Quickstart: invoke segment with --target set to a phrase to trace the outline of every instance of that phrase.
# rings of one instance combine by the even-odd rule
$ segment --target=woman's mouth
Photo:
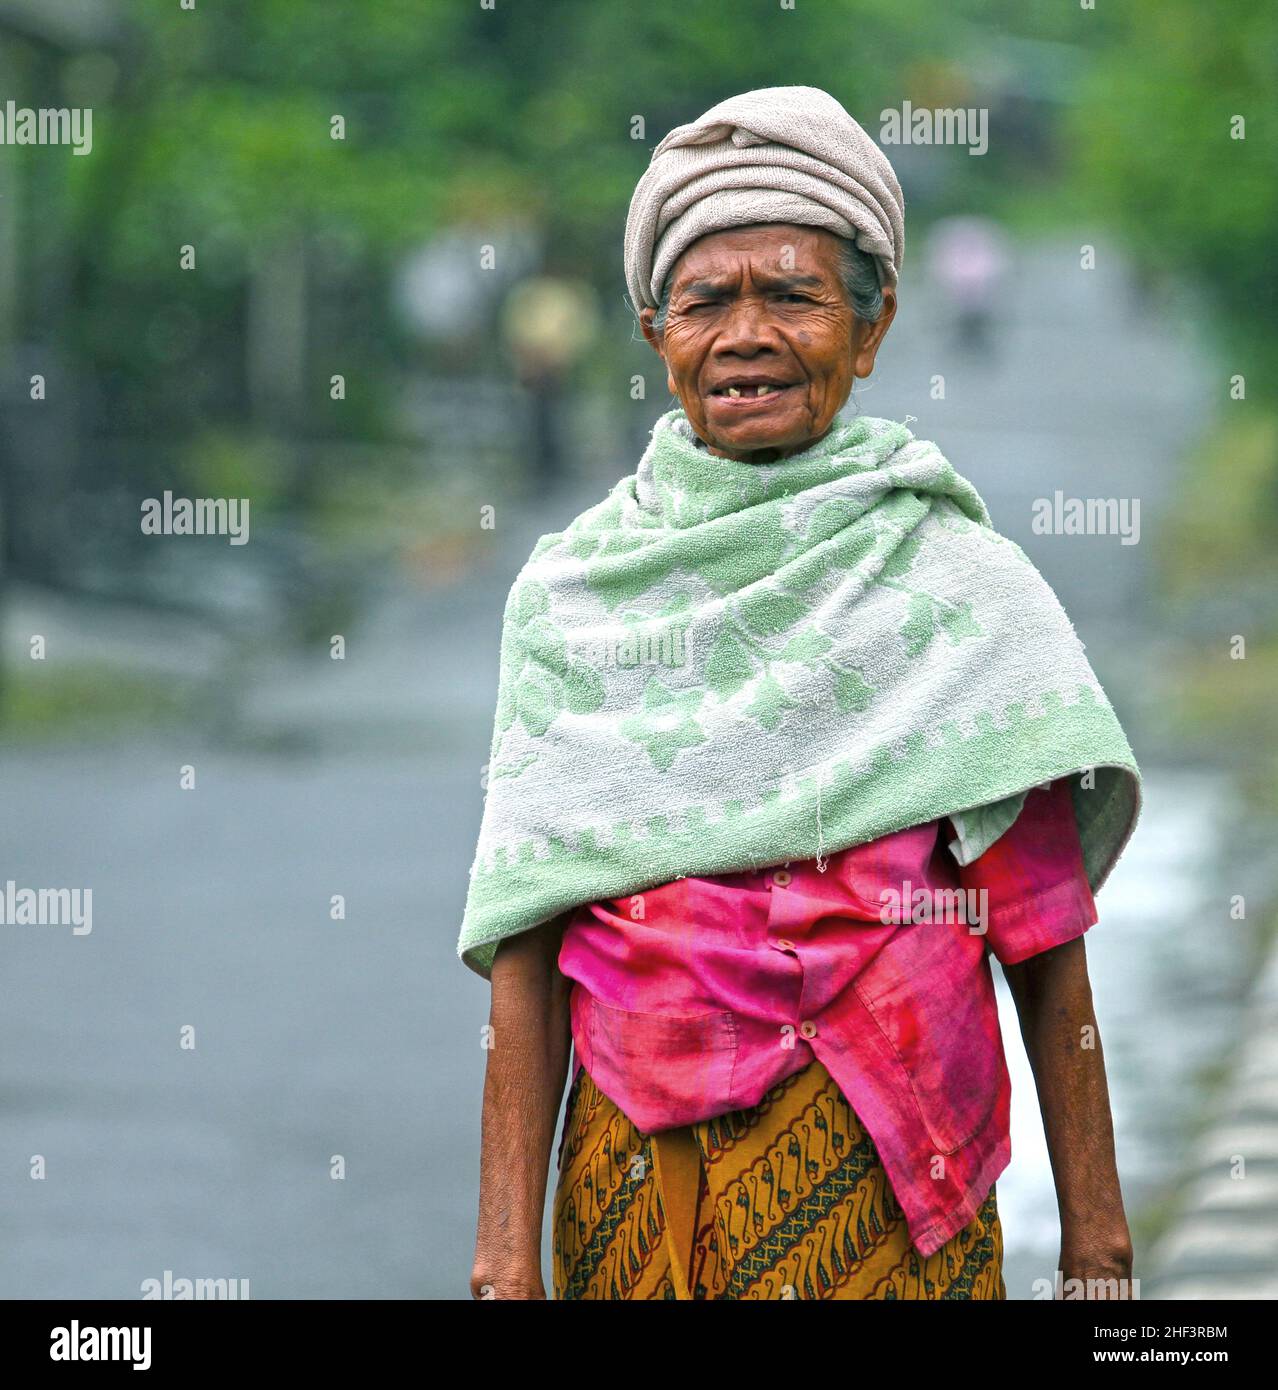
[[[709,392],[708,398],[717,406],[735,411],[771,404],[794,388],[793,384],[767,382],[763,383],[728,383]]]

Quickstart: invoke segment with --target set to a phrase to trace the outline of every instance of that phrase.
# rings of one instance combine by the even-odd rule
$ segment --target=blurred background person
[[[1010,263],[1008,240],[996,223],[988,217],[969,215],[938,218],[927,235],[926,268],[951,316],[955,346],[987,359],[994,355],[996,338],[996,311]]]
[[[543,273],[523,279],[512,288],[503,307],[501,322],[503,338],[515,364],[516,377],[527,393],[529,443],[533,480],[539,487],[554,489],[564,481],[568,460],[566,401],[570,373],[594,342],[598,327],[596,296],[588,282]]]

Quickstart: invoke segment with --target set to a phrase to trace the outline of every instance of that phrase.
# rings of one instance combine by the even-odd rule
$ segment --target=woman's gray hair
[[[875,259],[861,250],[848,238],[838,237],[839,272],[849,303],[858,319],[868,323],[876,322],[882,313],[883,301]],[[666,276],[653,326],[659,331],[664,329],[667,317],[673,276]]]

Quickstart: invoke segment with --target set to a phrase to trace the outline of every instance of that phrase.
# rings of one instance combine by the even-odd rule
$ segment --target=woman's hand
[[[1090,1299],[1133,1298],[1132,1285],[1133,1248],[1125,1216],[1120,1207],[1116,1213],[1090,1218],[1084,1221],[1064,1222],[1062,1228],[1062,1244],[1059,1263],[1063,1296]]]
[[[1003,968],[1018,1011],[1029,1061],[1034,1074],[1057,1194],[1062,1234],[1058,1295],[1064,1298],[1131,1298],[1132,1247],[1116,1167],[1112,1121],[1104,1064],[1087,971],[1084,940],[1080,937]]]
[[[539,1261],[502,1262],[489,1260],[480,1249],[477,1254],[470,1282],[471,1296],[478,1300],[547,1300]]]

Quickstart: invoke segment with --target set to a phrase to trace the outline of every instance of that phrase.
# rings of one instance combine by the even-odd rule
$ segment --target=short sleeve
[[[1004,965],[1016,963],[1080,936],[1099,920],[1083,861],[1069,778],[1060,778],[1045,788],[1034,788],[1027,794],[1022,810],[1010,828],[975,860],[959,868],[960,885],[967,891],[985,892],[984,902],[987,944],[992,954]]]

